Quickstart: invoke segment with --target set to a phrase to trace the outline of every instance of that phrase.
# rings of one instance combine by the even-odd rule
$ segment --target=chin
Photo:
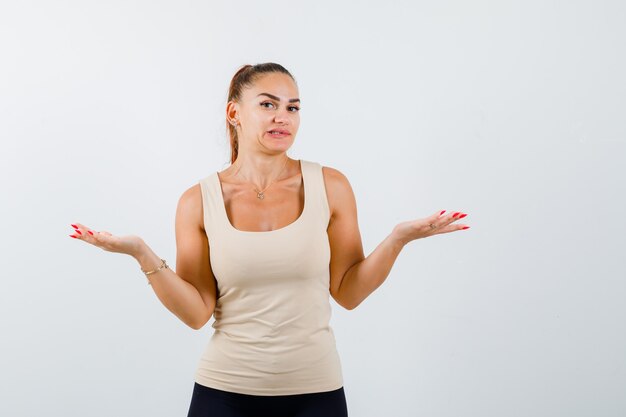
[[[266,147],[271,149],[284,150],[288,149],[293,145],[293,141],[291,140],[271,140],[273,141],[265,142]]]

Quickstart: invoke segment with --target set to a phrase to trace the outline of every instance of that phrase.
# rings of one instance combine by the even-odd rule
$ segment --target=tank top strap
[[[323,176],[322,165],[317,162],[301,160],[304,179],[305,195],[306,200],[304,205],[308,205],[307,209],[311,218],[321,221],[325,228],[327,227],[330,219],[330,210],[327,198],[326,189]]]
[[[220,206],[221,202],[221,190],[219,187],[219,180],[217,176],[217,172],[215,172],[198,180],[201,189],[203,208],[203,221],[204,227],[209,239],[215,236],[217,232],[223,230],[221,211],[224,209]]]

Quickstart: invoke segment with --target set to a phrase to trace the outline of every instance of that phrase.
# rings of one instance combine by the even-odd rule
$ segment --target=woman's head
[[[300,103],[298,95],[298,88],[294,77],[281,65],[274,63],[264,63],[253,65],[245,65],[238,70],[230,83],[226,113],[226,123],[230,138],[231,152],[231,164],[236,160],[240,150],[263,152],[269,154],[277,154],[286,151],[292,145],[299,126],[299,113]],[[288,135],[280,137],[270,134],[269,131],[277,129],[287,131]]]

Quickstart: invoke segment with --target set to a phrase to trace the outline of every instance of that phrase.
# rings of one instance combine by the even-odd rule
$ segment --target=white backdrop
[[[386,282],[356,309],[348,312],[331,300],[350,417],[626,416],[626,264],[625,182],[626,136],[626,6],[621,1],[472,1],[300,2],[286,1],[3,1],[0,5],[0,154],[2,281],[0,292],[0,416],[185,416],[188,409],[196,364],[212,333],[211,322],[199,331],[190,330],[161,304],[132,257],[106,252],[69,237],[74,221],[117,234],[138,234],[175,269],[174,214],[181,193],[210,172],[226,168],[229,156],[224,117],[228,84],[238,66],[268,61],[283,64],[297,79],[302,100],[301,127],[289,155],[340,169],[349,179],[355,192],[365,252],[369,254],[400,221],[424,217],[442,209],[466,212],[470,229],[411,242],[400,255]]]

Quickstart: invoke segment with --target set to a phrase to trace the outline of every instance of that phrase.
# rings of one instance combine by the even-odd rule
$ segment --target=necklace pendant
[[[257,198],[262,199],[260,200],[264,199],[264,195],[263,192],[258,192],[257,194]]]

